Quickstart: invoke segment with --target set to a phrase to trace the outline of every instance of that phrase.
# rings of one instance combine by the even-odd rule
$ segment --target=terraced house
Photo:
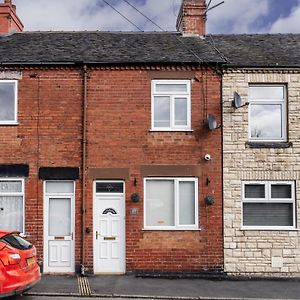
[[[177,32],[23,32],[23,25],[11,0],[6,0],[0,7],[0,228],[20,231],[37,246],[40,263],[45,273],[70,273],[79,272],[123,274],[128,273],[225,273],[232,275],[299,276],[300,252],[298,224],[299,216],[299,148],[300,42],[300,35],[205,35],[206,0],[183,0],[177,21]]]
[[[225,271],[229,274],[239,275],[270,276],[300,276],[299,212],[299,150],[299,132],[300,116],[299,112],[300,90],[300,35],[279,35],[258,35],[216,36],[215,42],[227,61],[223,77],[223,140],[224,212],[224,259]],[[231,104],[235,97],[235,105]]]
[[[167,33],[53,32],[22,32],[22,25],[10,0],[0,5],[1,12],[0,65],[0,134],[1,138],[0,161],[0,227],[20,231],[37,246],[40,261],[44,272],[72,273],[76,271],[102,273],[149,272],[193,272],[208,271],[219,272],[223,270],[222,209],[222,176],[221,129],[208,130],[207,115],[212,115],[217,122],[221,123],[221,77],[219,67],[223,60],[214,48],[200,36],[205,34],[204,1],[184,1],[178,21],[178,28],[183,32]],[[206,205],[205,198],[209,199],[214,205]],[[204,160],[206,154],[210,154],[211,160]]]

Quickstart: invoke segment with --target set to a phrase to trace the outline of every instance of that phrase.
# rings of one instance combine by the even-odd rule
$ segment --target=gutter
[[[82,225],[81,248],[81,268],[80,272],[83,277],[85,274],[86,267],[85,266],[85,226],[86,204],[86,147],[87,137],[86,139],[87,133],[86,122],[87,116],[86,118],[87,108],[87,67],[84,63],[83,68],[83,109],[82,124],[82,128],[83,132],[82,133],[83,137],[82,144],[82,210],[81,214],[82,216]]]

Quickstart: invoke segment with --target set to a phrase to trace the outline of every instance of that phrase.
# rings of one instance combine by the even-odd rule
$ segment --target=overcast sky
[[[65,31],[76,30],[136,31],[137,29],[109,7],[103,0],[16,0],[12,1],[17,5],[17,12],[24,24],[26,31],[41,30]],[[209,12],[207,33],[284,33],[291,32],[295,33],[300,32],[300,0],[225,0],[225,3]],[[166,30],[175,30],[176,19],[181,0],[127,0]],[[139,27],[146,31],[160,30],[138,13],[122,0],[106,0],[129,19]],[[222,0],[212,0],[212,5],[218,4]]]

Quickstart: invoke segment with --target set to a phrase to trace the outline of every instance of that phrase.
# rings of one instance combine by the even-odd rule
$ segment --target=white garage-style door
[[[71,273],[75,272],[75,258],[74,235],[74,195],[75,185],[73,181],[46,181],[44,184],[44,272],[49,273]]]
[[[125,273],[125,204],[124,181],[96,181],[94,184],[94,231],[94,273],[111,274],[121,274]]]

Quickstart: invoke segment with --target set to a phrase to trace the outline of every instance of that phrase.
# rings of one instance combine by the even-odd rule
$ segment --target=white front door
[[[44,272],[57,273],[69,273],[75,271],[74,252],[74,181],[46,181],[44,187],[44,265]]]
[[[125,210],[124,187],[124,183],[117,181],[112,182],[108,181],[104,181],[100,182],[95,182],[94,189],[95,193],[94,194],[94,273],[111,273],[118,274],[125,273]]]

